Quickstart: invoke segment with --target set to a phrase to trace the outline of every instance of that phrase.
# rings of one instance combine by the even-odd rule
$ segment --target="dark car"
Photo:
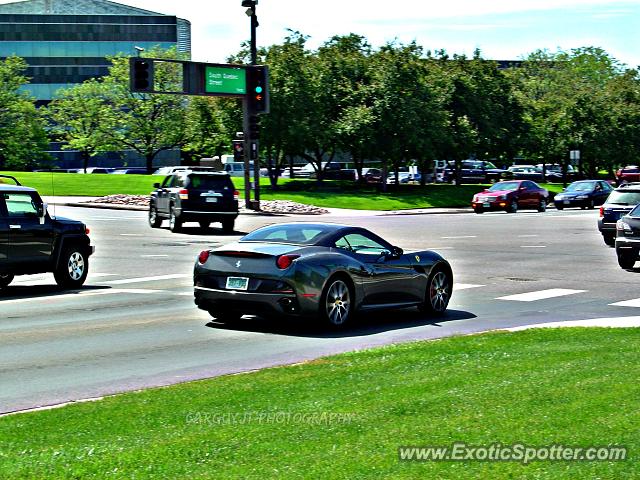
[[[443,182],[460,183],[491,183],[500,180],[506,172],[506,170],[497,168],[492,162],[475,160],[466,160],[461,162],[459,178],[455,170],[455,165],[452,161],[443,171]]]
[[[546,180],[550,182],[557,182],[562,181],[562,166],[558,164],[539,164],[535,166],[541,171],[539,172],[545,171]],[[572,165],[567,165],[566,178],[570,180],[578,178],[578,172],[574,169]]]
[[[618,262],[621,268],[626,269],[632,269],[639,257],[640,251],[640,205],[637,205],[626,215],[616,222],[616,231],[615,246]]]
[[[320,317],[327,326],[341,327],[350,321],[355,313],[387,308],[401,308],[415,306],[430,314],[441,314],[445,312],[451,295],[453,283],[452,271],[448,262],[434,251],[405,252],[364,228],[333,224],[290,223],[267,226],[254,231],[232,244],[201,252],[194,266],[195,304],[221,322],[232,322],[247,314],[274,316],[297,316]]]
[[[148,174],[148,172],[146,168],[142,167],[129,167],[125,168],[117,168],[110,172],[112,174]]]
[[[615,246],[616,230],[616,222],[622,217],[630,212],[636,205],[640,204],[640,183],[630,183],[619,186],[612,191],[604,204],[600,207],[598,223],[598,228],[602,235],[605,243],[610,246]]]
[[[486,211],[503,210],[509,213],[515,213],[519,208],[528,209],[536,209],[540,212],[545,212],[549,194],[547,190],[537,185],[535,182],[527,180],[511,180],[496,183],[489,188],[473,196],[471,204],[476,213],[482,213]]]
[[[513,165],[508,168],[504,176],[505,178],[517,180],[523,180],[542,181],[543,179],[542,169],[537,167],[533,165]]]
[[[382,183],[382,170],[377,168],[363,168],[363,176],[365,183],[370,184],[377,184]]]
[[[557,210],[561,210],[564,208],[576,207],[593,209],[596,206],[602,205],[613,190],[611,186],[608,182],[600,180],[582,180],[571,183],[561,192],[554,196],[554,204]]]
[[[239,193],[235,188],[228,173],[224,172],[202,171],[180,171],[166,177],[161,184],[154,183],[155,190],[151,194],[149,212],[149,223],[152,228],[159,228],[164,219],[168,217],[171,231],[176,232],[181,230],[183,223],[188,222],[198,222],[203,229],[208,228],[211,222],[221,222],[224,232],[229,233],[233,232],[235,221],[239,213],[238,208]]]
[[[640,182],[640,167],[634,165],[630,165],[621,168],[617,170],[615,174],[617,185],[621,185],[627,183]]]
[[[90,245],[89,231],[82,222],[60,217],[50,217],[40,196],[35,189],[23,186],[13,177],[0,174],[0,232],[0,289],[8,286],[16,275],[34,274],[52,272],[58,285],[64,288],[78,288],[86,281],[89,265],[89,257],[94,251],[94,247]],[[2,183],[2,179],[12,180],[16,185]]]

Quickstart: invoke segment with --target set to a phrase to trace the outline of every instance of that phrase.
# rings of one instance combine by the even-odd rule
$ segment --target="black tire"
[[[205,230],[209,229],[210,225],[210,222],[206,221],[200,221],[199,224],[201,229]]]
[[[636,263],[637,255],[633,252],[617,252],[617,257],[619,266],[623,269],[632,269]]]
[[[235,219],[226,219],[221,221],[223,232],[226,233],[233,233],[234,229],[235,221]]]
[[[158,215],[157,209],[155,205],[150,205],[150,207],[148,217],[149,224],[151,228],[159,228],[162,224],[162,219]]]
[[[418,307],[420,311],[433,316],[443,315],[447,308],[451,296],[453,284],[451,274],[441,267],[437,267],[433,269],[428,278],[424,302]]]
[[[89,266],[89,258],[86,249],[73,245],[64,248],[60,256],[58,264],[54,272],[54,277],[57,284],[63,288],[78,288],[83,285],[87,277]]]
[[[590,199],[588,206],[587,204],[587,208],[591,210],[595,208],[595,203],[593,199],[591,201]]]
[[[182,222],[178,216],[177,215],[175,209],[176,208],[172,205],[170,208],[170,216],[169,218],[170,230],[175,233],[181,231],[182,227]]]
[[[517,201],[513,200],[506,209],[506,212],[509,213],[517,213],[518,207]]]
[[[603,239],[606,245],[613,247],[615,246],[615,236],[608,234],[603,234]]]
[[[541,199],[538,205],[538,212],[545,212],[547,207],[546,200],[542,199]]]
[[[558,210],[559,211],[564,209],[564,206],[561,204],[557,204],[556,202],[555,206],[556,210]]]
[[[349,281],[342,277],[333,277],[327,283],[322,293],[319,308],[319,314],[320,318],[325,325],[335,329],[342,329],[349,323],[353,316],[354,297],[352,288]]]
[[[242,317],[242,313],[224,310],[219,310],[213,309],[209,310],[209,314],[219,322],[227,324],[238,323]]]
[[[0,289],[5,288],[13,281],[14,277],[14,275],[10,274],[0,274]]]
[[[474,212],[477,214],[481,214],[485,212],[484,211],[482,208],[474,208]]]

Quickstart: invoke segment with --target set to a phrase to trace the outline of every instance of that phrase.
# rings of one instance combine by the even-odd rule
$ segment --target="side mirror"
[[[157,188],[156,189],[160,188],[160,183],[157,182],[153,184],[153,188]]]
[[[398,258],[402,256],[404,252],[402,248],[396,246],[392,246],[390,251],[387,256],[389,258]]]

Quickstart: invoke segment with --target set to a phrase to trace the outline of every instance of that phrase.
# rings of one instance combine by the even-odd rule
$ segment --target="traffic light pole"
[[[251,140],[248,135],[249,129],[249,100],[245,97],[242,102],[243,106],[243,127],[244,137],[243,135],[244,143],[244,179],[245,185],[244,189],[245,199],[245,207],[248,209],[254,209],[251,198],[251,183],[250,160],[251,155],[250,152],[250,146]],[[255,169],[254,171],[254,179],[255,177]]]
[[[253,204],[250,199],[250,189],[245,186],[245,200],[247,207],[259,211],[260,209],[260,163],[258,154],[253,158],[253,152],[259,152],[258,138],[253,138],[252,131],[249,125],[249,118],[257,114],[252,110],[249,103],[246,99],[243,102],[243,129],[245,133],[245,185],[250,185],[248,178],[250,178],[250,163],[253,159],[253,180],[254,200]],[[257,19],[256,8],[257,0],[247,2],[251,13],[250,17],[251,27],[250,50],[250,59],[251,65],[257,65],[257,28],[259,24]]]

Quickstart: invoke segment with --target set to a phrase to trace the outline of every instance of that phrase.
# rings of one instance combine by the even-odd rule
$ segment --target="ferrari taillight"
[[[88,235],[90,234],[90,229],[87,227],[85,227],[85,234]]]
[[[209,250],[205,250],[201,252],[198,257],[198,261],[200,264],[204,264],[208,260],[210,253],[210,251]]]
[[[286,254],[287,255],[282,255],[276,258],[276,264],[279,269],[286,269],[292,264],[293,260],[297,259],[300,255],[296,255]]]
[[[188,190],[186,189],[182,189],[178,192],[181,200],[187,200],[188,198]]]
[[[599,210],[599,215],[600,217],[604,217],[604,208],[602,205]]]
[[[234,200],[238,201],[239,199],[239,192],[240,191],[236,190],[234,192]]]

